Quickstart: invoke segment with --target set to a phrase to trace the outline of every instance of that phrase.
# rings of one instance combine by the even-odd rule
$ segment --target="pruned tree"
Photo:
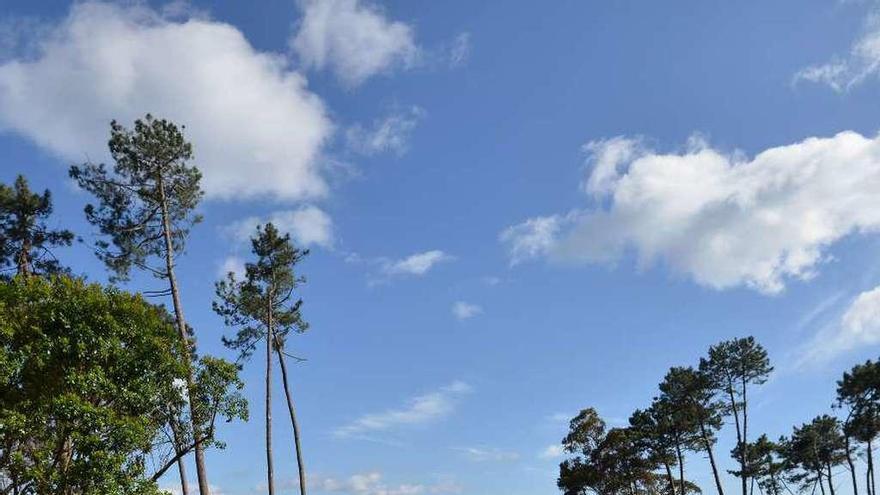
[[[708,357],[701,359],[699,369],[711,382],[713,387],[720,396],[725,398],[734,418],[737,442],[734,451],[738,456],[737,460],[740,465],[742,495],[748,495],[748,470],[746,465],[748,457],[748,391],[751,386],[765,383],[773,369],[769,361],[766,350],[751,337],[746,337],[725,341],[710,347]]]
[[[868,360],[863,364],[856,365],[849,371],[844,373],[842,379],[837,382],[837,405],[847,410],[846,417],[843,424],[843,431],[846,444],[847,460],[850,468],[855,495],[857,492],[857,487],[854,464],[851,459],[854,448],[850,443],[851,439],[866,444],[865,453],[867,460],[867,466],[865,476],[865,484],[867,495],[875,495],[873,452],[873,446],[880,432],[880,362]]]
[[[288,234],[281,235],[272,223],[258,227],[255,237],[251,241],[255,261],[245,264],[244,280],[238,280],[233,272],[216,284],[217,299],[214,303],[214,310],[224,318],[227,325],[241,327],[234,339],[223,339],[227,346],[238,351],[240,360],[249,359],[260,340],[266,340],[266,443],[268,490],[270,495],[274,493],[271,417],[272,352],[276,354],[280,366],[294,438],[301,495],[305,495],[307,490],[299,427],[296,416],[285,360],[285,348],[288,335],[292,332],[303,333],[308,327],[301,314],[302,300],[294,293],[304,279],[296,274],[295,267],[309,252],[294,246]]]
[[[46,224],[46,220],[53,211],[51,192],[47,189],[41,194],[32,192],[24,176],[18,175],[12,187],[0,183],[0,274],[15,270],[17,274],[26,277],[32,274],[52,274],[64,272],[64,268],[53,253],[53,248],[71,245],[74,238],[72,231],[64,229],[52,229]]]
[[[102,164],[88,164],[70,167],[70,175],[81,187],[95,196],[98,204],[85,206],[87,220],[97,227],[104,238],[97,242],[96,253],[112,273],[111,280],[128,280],[132,267],[145,270],[168,283],[168,288],[152,295],[171,295],[179,339],[191,355],[195,352],[193,339],[185,320],[175,268],[175,260],[183,251],[190,228],[201,220],[195,209],[203,195],[200,185],[201,173],[189,163],[193,158],[192,147],[176,124],[163,119],[155,119],[149,114],[142,120],[136,120],[132,131],[113,121],[111,125],[110,152],[115,164],[111,172]],[[194,449],[200,495],[210,495],[204,456],[204,444],[197,442]],[[189,356],[182,358],[187,369],[186,380],[190,409],[195,403],[195,380]],[[190,413],[193,436],[198,439],[204,436],[195,420],[198,415]],[[160,266],[152,265],[153,261],[160,261]]]
[[[690,430],[688,442],[689,448],[707,453],[712,471],[715,484],[719,495],[723,495],[723,488],[714,454],[713,447],[717,441],[716,434],[723,424],[723,415],[727,410],[724,403],[717,400],[712,381],[706,374],[689,367],[672,367],[659,386],[662,395],[670,403],[673,416],[677,423]]]

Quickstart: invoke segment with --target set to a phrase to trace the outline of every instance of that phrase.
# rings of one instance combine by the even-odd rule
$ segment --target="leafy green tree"
[[[701,446],[698,427],[692,412],[686,409],[684,404],[679,403],[680,397],[674,397],[662,392],[659,397],[654,399],[649,409],[654,417],[658,418],[658,424],[661,430],[664,430],[671,440],[675,454],[679,472],[679,493],[684,494],[688,491],[685,475],[685,452],[700,450]]]
[[[256,235],[252,240],[252,250],[256,258],[255,262],[246,264],[244,280],[239,281],[232,272],[216,284],[217,300],[214,304],[215,311],[223,317],[227,325],[241,327],[234,339],[224,339],[225,344],[231,348],[239,351],[239,359],[248,359],[252,354],[258,342],[264,339],[266,343],[266,443],[268,488],[270,495],[274,493],[271,417],[272,354],[274,350],[280,364],[289,413],[294,435],[301,495],[306,494],[306,483],[299,428],[289,384],[284,351],[287,338],[291,331],[302,333],[309,327],[301,315],[302,300],[295,296],[295,290],[304,280],[295,273],[295,266],[309,253],[294,246],[288,234],[282,236],[271,222],[262,227],[258,225]]]
[[[52,248],[71,245],[74,238],[73,233],[67,230],[52,230],[44,222],[53,210],[50,190],[46,190],[41,194],[32,192],[24,176],[18,175],[12,187],[0,183],[0,273],[13,269],[20,275],[27,276],[33,273],[51,274],[65,271],[52,252]]]
[[[851,439],[867,444],[865,450],[867,459],[866,480],[866,490],[869,495],[875,495],[875,489],[873,455],[873,445],[880,431],[880,363],[869,360],[862,364],[856,365],[849,371],[844,373],[842,379],[837,382],[837,406],[846,408],[847,413],[843,428],[845,441],[847,445],[847,459],[853,479],[854,493],[857,494],[857,487],[854,464],[851,458],[852,447],[849,443]]]
[[[779,443],[770,440],[763,433],[756,441],[749,443],[747,450],[749,456],[747,460],[747,474],[752,481],[757,483],[761,492],[767,495],[780,495],[786,491],[790,492],[785,481],[785,475],[787,471],[787,465],[782,455],[782,450]],[[734,475],[741,476],[741,473],[734,471]],[[735,453],[734,457],[738,457],[739,453]]]
[[[175,258],[182,253],[190,228],[202,219],[194,211],[203,195],[200,185],[201,173],[189,163],[193,158],[192,147],[174,123],[148,115],[142,120],[136,120],[134,130],[127,129],[114,120],[111,124],[110,152],[115,162],[112,173],[103,165],[88,164],[71,167],[70,175],[81,187],[94,195],[98,201],[97,205],[88,204],[85,209],[86,217],[107,238],[97,242],[97,254],[111,271],[115,280],[128,280],[132,266],[143,269],[166,281],[169,289],[158,294],[171,295],[179,339],[191,353],[195,350],[183,312],[175,269]],[[200,495],[210,495],[204,456],[204,445],[197,443],[194,448]],[[182,360],[188,369],[186,376],[186,387],[193,406],[195,380],[189,357]],[[192,422],[196,439],[204,436]],[[161,260],[162,266],[149,265],[152,260]],[[192,420],[198,416],[190,413]]]
[[[723,414],[726,409],[724,404],[716,399],[711,380],[706,374],[689,367],[672,367],[659,386],[663,397],[670,405],[670,411],[675,422],[687,435],[686,443],[689,449],[707,452],[718,494],[723,495],[723,489],[713,451],[713,447],[717,440],[715,434],[723,425]]]
[[[747,337],[724,341],[709,348],[709,357],[701,359],[699,369],[711,382],[713,387],[720,396],[725,397],[733,416],[736,429],[737,446],[734,450],[739,456],[742,495],[748,495],[748,470],[746,465],[748,457],[748,390],[750,386],[764,384],[773,369],[769,361],[766,350],[751,337]]]
[[[672,469],[678,462],[675,449],[675,440],[668,426],[668,417],[658,415],[656,409],[650,408],[646,410],[636,410],[629,419],[630,428],[637,434],[637,438],[640,448],[655,465],[662,466],[665,474],[669,493],[675,495],[676,491]]]
[[[159,412],[168,404],[180,402],[180,395],[171,384],[183,377],[179,343],[165,313],[134,295],[63,277],[18,279],[0,285],[0,443],[0,480],[2,493],[33,494],[80,494],[93,493],[156,494],[156,487],[145,471],[145,461],[164,421]]]

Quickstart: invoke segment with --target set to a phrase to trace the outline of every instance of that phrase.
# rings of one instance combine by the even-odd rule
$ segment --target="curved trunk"
[[[291,422],[293,430],[298,469],[300,492],[301,495],[306,495],[307,490],[305,470],[300,438],[300,432],[288,379],[286,365],[280,343],[273,333],[273,338],[276,343],[276,352],[280,365],[285,393]]]
[[[708,431],[706,430],[704,422],[701,419],[700,424],[701,436],[703,440],[705,449],[707,451],[718,495],[724,495],[723,489],[715,460],[711,441],[708,435]]]
[[[676,453],[678,461],[679,469],[679,487],[680,495],[686,495],[686,490],[684,474],[684,460],[680,445],[676,443]]]
[[[671,495],[676,495],[675,484],[671,468],[668,462],[664,462],[664,465]]]
[[[850,443],[850,438],[849,434],[845,434],[844,439],[845,439],[846,459],[850,471],[852,483],[853,491],[853,495],[858,495],[857,476],[855,467],[854,463],[852,459],[852,451]]]

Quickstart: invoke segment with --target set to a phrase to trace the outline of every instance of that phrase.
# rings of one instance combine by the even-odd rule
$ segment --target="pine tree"
[[[108,240],[103,239],[97,242],[97,254],[112,273],[112,280],[127,280],[133,266],[147,271],[168,282],[168,289],[158,294],[171,295],[179,338],[191,352],[195,352],[194,343],[184,316],[175,269],[175,258],[183,252],[189,229],[202,219],[194,211],[203,195],[200,185],[201,173],[188,163],[193,159],[192,147],[176,124],[163,119],[155,119],[149,114],[142,120],[136,120],[134,130],[127,129],[115,121],[111,123],[110,153],[115,162],[112,173],[102,163],[71,167],[70,175],[80,187],[92,193],[98,201],[97,205],[88,204],[85,209],[86,217]],[[210,495],[202,442],[197,442],[194,449],[200,495]],[[195,383],[191,360],[186,358],[188,395],[193,399]],[[192,437],[197,439],[205,437],[198,426],[198,415],[191,412]],[[163,265],[151,266],[149,262],[159,260]],[[190,399],[190,409],[196,402]]]
[[[244,280],[239,281],[234,273],[229,273],[226,279],[218,282],[215,287],[218,299],[214,304],[215,311],[223,317],[228,325],[241,327],[234,339],[223,339],[228,347],[239,351],[241,361],[250,358],[260,340],[265,339],[266,345],[266,441],[268,486],[270,495],[274,493],[271,438],[271,355],[274,350],[280,364],[290,418],[293,430],[299,476],[300,494],[305,495],[307,488],[299,429],[289,383],[285,359],[286,339],[290,332],[303,332],[309,327],[301,315],[302,300],[296,297],[295,290],[305,280],[296,275],[294,268],[309,252],[294,247],[288,234],[281,236],[273,224],[269,223],[262,227],[258,226],[256,235],[252,240],[252,251],[257,261],[246,264]]]
[[[53,247],[70,246],[74,238],[73,233],[68,230],[51,230],[44,221],[53,211],[51,195],[50,190],[45,190],[42,195],[31,191],[24,176],[18,175],[12,187],[0,183],[0,272],[15,269],[18,275],[27,277],[33,274],[52,274],[66,271],[52,252]]]

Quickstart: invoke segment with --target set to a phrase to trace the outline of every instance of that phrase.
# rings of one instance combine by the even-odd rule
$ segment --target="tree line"
[[[721,342],[712,346],[696,366],[671,368],[658,386],[659,392],[648,408],[633,411],[626,426],[609,428],[594,408],[583,409],[570,423],[570,431],[561,443],[568,458],[561,463],[557,485],[567,495],[629,495],[652,494],[684,495],[702,492],[702,488],[687,478],[685,471],[686,453],[699,453],[707,456],[717,494],[724,495],[725,490],[714,449],[723,426],[732,422],[736,445],[730,453],[738,468],[727,472],[736,478],[742,495],[794,495],[800,493],[836,495],[841,476],[846,475],[853,495],[859,495],[861,488],[868,495],[876,495],[873,454],[874,444],[880,431],[880,361],[868,361],[845,372],[837,383],[837,394],[830,411],[792,429],[791,433],[772,441],[765,433],[749,440],[749,398],[754,388],[765,383],[773,370],[766,351],[752,336]]]
[[[0,494],[158,494],[157,479],[176,466],[183,495],[190,494],[185,459],[193,455],[199,495],[210,495],[205,450],[225,447],[217,431],[219,422],[248,421],[249,411],[239,372],[262,342],[265,346],[265,414],[268,493],[274,494],[271,403],[274,359],[279,363],[292,428],[301,495],[307,494],[305,467],[286,359],[298,359],[288,351],[288,336],[307,330],[297,289],[304,281],[296,267],[308,253],[270,223],[258,225],[251,241],[253,258],[241,276],[231,273],[217,282],[213,308],[236,333],[222,342],[238,354],[235,362],[198,354],[196,332],[185,317],[177,268],[193,228],[203,220],[196,210],[203,197],[200,171],[193,164],[193,147],[176,123],[146,115],[130,129],[112,121],[108,146],[114,166],[90,163],[70,167],[68,176],[95,199],[83,209],[87,220],[98,232],[90,243],[66,229],[51,229],[47,224],[53,210],[51,192],[32,192],[25,177],[19,175],[12,185],[0,185]],[[133,272],[147,273],[159,280],[163,288],[132,293],[88,281],[58,260],[57,251],[78,241],[91,247],[108,271],[111,284],[130,281]],[[151,302],[152,298],[170,298],[171,308]]]

